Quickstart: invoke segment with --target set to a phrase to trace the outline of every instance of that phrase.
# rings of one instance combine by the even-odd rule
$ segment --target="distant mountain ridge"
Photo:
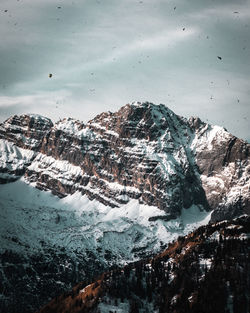
[[[249,214],[250,210],[249,193],[250,184],[249,179],[250,166],[249,161],[249,144],[228,133],[224,128],[207,124],[196,118],[186,119],[177,115],[164,105],[155,105],[148,102],[142,103],[137,102],[123,106],[117,113],[102,113],[86,124],[70,118],[63,119],[53,125],[50,119],[36,115],[13,116],[0,125],[0,181],[4,183],[24,175],[25,179],[41,189],[48,190],[62,198],[77,191],[112,207],[118,207],[127,203],[131,199],[137,199],[141,203],[158,207],[162,210],[162,219],[172,219],[180,216],[181,210],[196,205],[207,211],[214,210],[212,217],[213,221],[234,217],[244,213]]]

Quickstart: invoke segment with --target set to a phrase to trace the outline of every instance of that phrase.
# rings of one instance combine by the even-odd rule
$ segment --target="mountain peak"
[[[20,147],[34,150],[38,150],[41,146],[43,137],[53,126],[52,121],[48,118],[40,115],[34,114],[23,114],[19,116],[17,115],[12,116],[8,119],[2,124],[0,126],[0,137],[10,141],[10,142],[14,142]]]
[[[41,188],[52,190],[56,194],[63,197],[78,190],[92,199],[97,199],[109,206],[119,206],[133,199],[137,199],[142,203],[155,206],[163,210],[172,217],[178,216],[183,208],[187,208],[193,205],[200,205],[204,208],[216,209],[223,204],[223,213],[235,199],[235,189],[240,190],[244,198],[243,202],[246,211],[249,206],[247,191],[248,185],[249,145],[239,140],[221,128],[204,123],[198,118],[192,118],[188,120],[177,115],[163,104],[157,105],[150,102],[132,102],[122,107],[116,112],[105,112],[100,114],[86,124],[75,119],[67,118],[57,122],[54,126],[50,120],[36,115],[28,115],[14,116],[0,126],[0,138],[13,143],[18,147],[40,152],[32,166],[26,167],[26,163],[20,163],[27,178],[33,181]],[[10,173],[17,173],[14,166],[4,170]],[[53,171],[48,171],[47,167],[53,164]]]
[[[5,124],[9,124],[18,126],[22,127],[26,126],[30,128],[44,125],[45,128],[49,128],[53,126],[53,125],[52,121],[48,118],[38,114],[27,113],[27,114],[18,115],[14,115],[7,119],[4,123]]]
[[[0,235],[6,248],[13,247],[13,252],[18,251],[18,255],[8,253],[0,255],[7,266],[2,266],[4,279],[2,284],[8,309],[0,311],[11,312],[8,307],[13,304],[23,313],[26,298],[33,307],[38,306],[36,290],[42,287],[45,292],[39,296],[40,305],[60,285],[65,289],[69,288],[69,281],[92,270],[98,266],[133,260],[148,253],[157,252],[177,234],[185,234],[195,227],[209,221],[228,220],[240,215],[250,213],[249,183],[250,163],[250,145],[238,139],[219,127],[206,124],[198,118],[185,119],[177,115],[163,105],[155,105],[149,102],[135,102],[126,105],[116,112],[108,112],[102,113],[87,123],[69,118],[63,119],[53,125],[49,119],[34,115],[14,116],[0,125],[0,184],[21,179],[3,189],[0,195],[0,206],[6,194],[7,198]],[[47,193],[38,192],[33,186],[53,193],[64,200],[57,200]],[[181,246],[178,254],[182,257],[185,251],[191,251],[188,246]],[[22,282],[17,289],[15,283],[19,280],[22,273]],[[21,264],[26,264],[22,271]],[[30,251],[25,259],[26,251]]]
[[[107,112],[101,114],[89,122],[90,126],[97,128],[110,131],[115,131],[120,137],[131,138],[144,139],[155,140],[161,135],[163,131],[172,126],[174,127],[174,123],[178,122],[178,118],[176,114],[172,111],[162,104],[158,105],[148,102],[133,102],[127,104],[115,113]]]
[[[150,113],[154,120],[157,118],[167,117],[169,115],[174,115],[174,112],[172,111],[167,107],[163,104],[161,104],[157,105],[147,101],[145,102],[140,102],[137,101],[129,103],[121,108],[118,112],[131,111],[136,111],[138,115],[139,119],[141,117],[143,118],[146,113]],[[142,114],[142,116],[139,115]]]

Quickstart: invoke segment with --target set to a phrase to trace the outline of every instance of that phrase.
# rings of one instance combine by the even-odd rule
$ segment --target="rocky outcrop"
[[[128,104],[115,113],[108,112],[101,114],[86,124],[70,118],[61,120],[53,125],[50,120],[43,117],[31,115],[14,116],[0,126],[0,137],[20,150],[31,151],[32,156],[18,168],[19,172],[11,169],[12,164],[10,161],[8,172],[4,163],[1,168],[1,172],[6,171],[10,174],[20,175],[24,174],[28,182],[34,182],[39,189],[50,190],[60,198],[79,190],[91,199],[95,199],[109,206],[116,207],[126,203],[131,199],[137,199],[141,203],[156,206],[164,211],[166,215],[175,218],[180,214],[182,208],[187,208],[193,205],[197,205],[206,210],[216,210],[213,214],[215,220],[217,211],[227,211],[240,195],[244,213],[249,213],[249,144],[231,135],[223,128],[209,125],[196,118],[188,120],[178,116],[165,106],[146,102]]]
[[[31,114],[29,115],[13,116],[8,119],[2,124],[0,124],[0,183],[4,183],[18,179],[22,175],[24,175],[26,169],[30,165],[36,154],[35,152],[41,148],[42,141],[47,131],[49,131],[53,124],[50,119],[40,116]]]
[[[34,151],[39,151],[42,143],[43,138],[53,125],[52,121],[48,118],[33,114],[25,114],[20,116],[15,115],[6,120],[3,124],[0,125],[0,138],[7,140],[13,143],[19,147],[27,149],[30,149]]]
[[[191,146],[195,154],[196,162],[198,166],[203,187],[205,191],[210,208],[215,209],[212,214],[211,221],[216,221],[226,219],[230,219],[241,214],[250,214],[250,204],[249,200],[250,182],[250,152],[250,145],[246,142],[228,133],[223,127],[213,126],[203,123],[198,119],[190,119],[189,121],[192,128],[196,132]]]

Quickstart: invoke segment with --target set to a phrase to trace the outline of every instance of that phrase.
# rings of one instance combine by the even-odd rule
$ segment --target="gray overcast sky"
[[[116,111],[120,106],[132,101],[150,101],[157,104],[163,103],[178,114],[188,117],[192,115],[200,116],[203,120],[226,127],[233,134],[249,141],[250,113],[250,0],[91,0],[0,0],[0,120],[2,121],[13,114],[30,113],[38,113],[49,117],[55,120],[70,116],[85,121],[106,110]]]

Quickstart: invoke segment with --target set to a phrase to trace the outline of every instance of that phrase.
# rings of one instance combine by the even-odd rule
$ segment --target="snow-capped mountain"
[[[155,105],[147,102],[128,104],[115,113],[102,113],[86,124],[70,118],[62,120],[54,124],[47,118],[31,114],[11,117],[0,125],[0,228],[0,294],[0,308],[4,313],[7,306],[7,312],[31,312],[53,297],[70,288],[79,280],[88,279],[112,265],[125,263],[159,251],[171,241],[212,220],[228,219],[249,212],[249,144],[235,137],[222,128],[204,123],[197,118],[186,119],[176,115],[163,105]]]
[[[182,209],[196,204],[206,210],[214,210],[213,219],[223,219],[221,212],[225,212],[238,201],[243,211],[248,212],[250,208],[249,197],[249,144],[233,136],[221,127],[208,125],[197,118],[186,119],[178,116],[163,105],[155,105],[147,102],[128,104],[115,113],[102,113],[86,124],[69,118],[53,124],[49,119],[35,115],[25,115],[12,117],[0,125],[1,151],[1,180],[6,181],[14,176],[24,175],[26,181],[34,183],[40,189],[49,190],[60,197],[79,191],[90,199],[94,199],[112,207],[119,207],[127,203],[132,199],[137,199],[141,203],[157,207],[162,210],[162,218],[171,219],[179,216]]]

